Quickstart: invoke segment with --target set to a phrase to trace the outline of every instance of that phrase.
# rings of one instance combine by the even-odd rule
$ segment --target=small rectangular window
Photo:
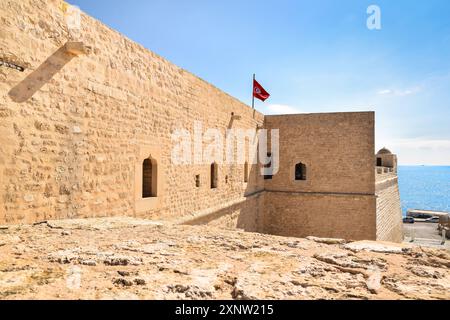
[[[295,167],[295,180],[298,181],[302,181],[306,180],[306,165],[305,165],[302,163],[297,163]]]

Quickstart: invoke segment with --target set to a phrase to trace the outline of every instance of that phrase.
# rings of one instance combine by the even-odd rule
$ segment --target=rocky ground
[[[31,226],[0,227],[0,299],[450,299],[450,255],[448,251],[378,242],[360,242],[346,243],[340,240],[311,238],[307,239],[286,238],[228,230],[221,230],[203,226],[198,227],[160,224],[155,222],[125,218],[63,221],[53,221]]]

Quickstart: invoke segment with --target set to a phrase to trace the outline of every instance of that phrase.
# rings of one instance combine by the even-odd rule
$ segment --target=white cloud
[[[378,95],[385,96],[393,96],[402,97],[412,95],[417,93],[422,90],[421,89],[420,87],[414,87],[414,88],[402,90],[386,89],[381,90],[377,92]]]
[[[412,139],[388,139],[381,141],[379,141],[377,150],[384,146],[385,146],[398,156],[400,164],[413,165],[423,164],[430,165],[450,165],[450,140],[444,139],[410,138]]]
[[[286,114],[295,114],[302,113],[300,110],[295,107],[287,105],[275,104],[271,104],[264,108],[267,115]]]
[[[386,90],[381,90],[377,93],[380,95],[389,95],[393,93],[393,91],[389,89],[384,89]]]
[[[393,140],[392,145],[394,146],[409,147],[423,149],[450,149],[450,140],[440,139],[427,139],[417,138],[414,138],[410,139],[399,139]]]

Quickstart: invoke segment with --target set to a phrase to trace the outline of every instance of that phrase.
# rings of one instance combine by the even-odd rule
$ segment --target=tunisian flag
[[[266,100],[270,97],[270,95],[254,78],[253,87],[253,96],[258,99],[264,102]]]

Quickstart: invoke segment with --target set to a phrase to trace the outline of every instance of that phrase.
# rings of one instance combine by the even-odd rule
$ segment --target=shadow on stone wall
[[[225,207],[210,214],[197,218],[185,223],[187,225],[208,225],[221,227],[234,229],[235,228],[244,230],[248,232],[259,232],[258,219],[259,212],[258,209],[260,206],[259,202],[263,200],[263,192],[258,193],[247,197],[247,199]]]
[[[238,199],[235,203],[227,205],[219,209],[192,219],[183,223],[187,225],[207,225],[225,228],[235,228],[244,230],[248,232],[264,232],[264,181],[260,171],[260,166],[256,164],[251,166],[248,175],[248,181],[242,195],[246,199]]]
[[[9,95],[14,102],[21,103],[25,102],[29,99],[48,82],[67,64],[76,56],[67,52],[65,46],[62,46],[34,71],[16,86],[10,90]]]

